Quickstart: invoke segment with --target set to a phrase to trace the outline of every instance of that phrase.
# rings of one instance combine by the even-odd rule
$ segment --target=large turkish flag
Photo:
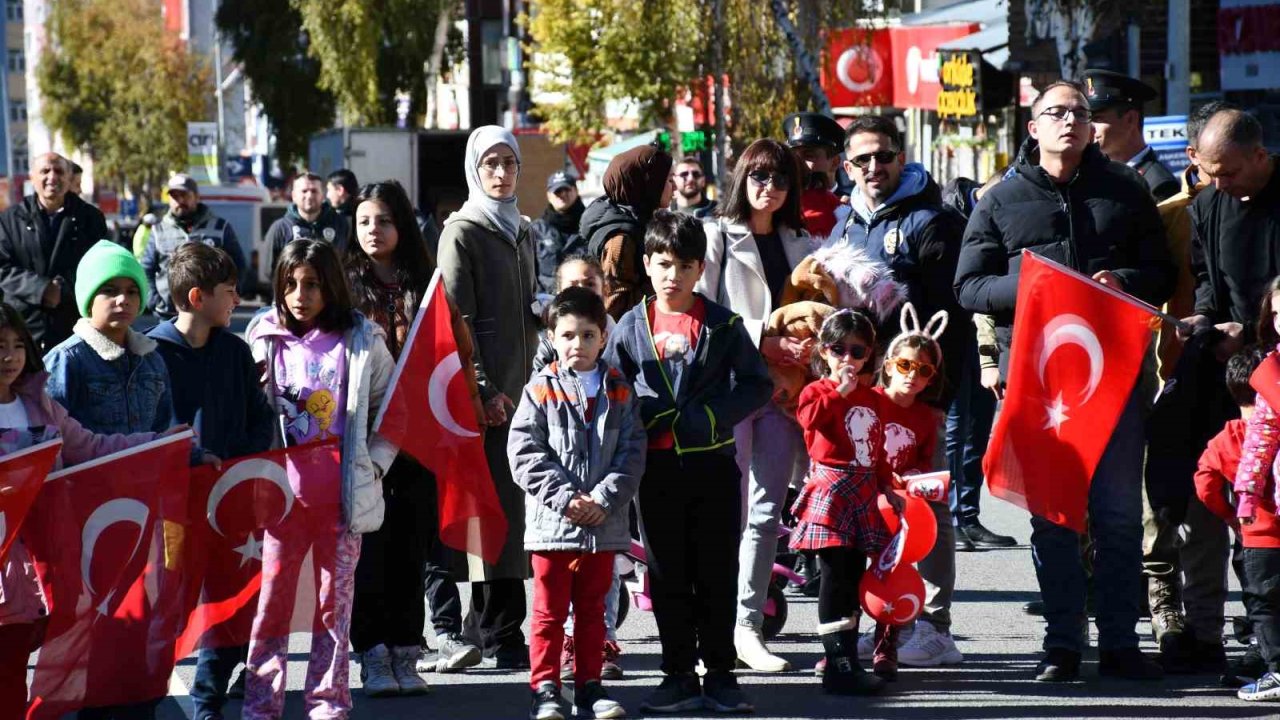
[[[984,460],[984,470],[991,493],[1055,523],[1083,533],[1091,479],[1131,393],[1152,336],[1155,309],[1131,297],[1104,286],[1061,265],[1025,251],[1020,273],[1006,396]]]
[[[0,461],[0,565],[2,565],[24,519],[39,493],[46,477],[56,461],[63,441],[56,439],[32,446],[5,456]]]
[[[483,438],[472,411],[439,269],[431,281],[406,342],[374,426],[375,431],[413,457],[437,476],[440,539],[451,547],[483,558],[487,563],[496,563],[506,539],[507,521],[499,503],[484,452]]]
[[[181,608],[183,575],[180,527],[184,520],[192,433],[188,431],[100,458],[50,475],[23,526],[23,541],[36,562],[36,567],[49,607],[48,627],[34,674],[28,718],[56,718],[80,708],[133,703],[165,696],[174,664],[173,649],[184,615]]]

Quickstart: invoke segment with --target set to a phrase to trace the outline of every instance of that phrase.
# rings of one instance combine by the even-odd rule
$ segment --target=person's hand
[[[895,513],[900,516],[905,510],[906,502],[904,498],[891,490],[883,490],[881,493]]]
[[[892,487],[895,489],[906,489],[906,479],[901,475],[897,473],[893,473]]]
[[[565,514],[570,521],[580,526],[591,527],[602,525],[606,517],[606,512],[588,495],[579,492],[571,499]]]
[[[998,400],[1002,400],[1004,396],[1004,384],[998,367],[986,367],[981,369],[980,374],[980,382],[981,386],[993,392]]]
[[[1119,278],[1111,271],[1104,270],[1096,273],[1091,278],[1105,286],[1120,290],[1124,290],[1123,285]]]
[[[851,366],[843,366],[839,372],[839,383],[837,386],[837,391],[842,397],[846,397],[856,389],[858,385],[858,377],[855,369]]]
[[[215,470],[220,471],[222,470],[222,460],[217,456],[211,453],[206,452],[201,455],[200,464],[212,466]]]
[[[171,436],[183,433],[191,430],[190,424],[178,424],[164,431],[161,435],[163,437]]]
[[[784,337],[768,337],[763,339],[761,351],[764,356],[775,365],[804,367],[808,362],[813,344],[813,339],[801,340]]]
[[[484,404],[484,410],[487,424],[491,426],[500,426],[506,424],[508,417],[508,408],[514,411],[515,407],[513,401],[503,393],[499,393]]]
[[[62,290],[62,281],[58,278],[53,278],[46,286],[42,294],[41,305],[46,308],[55,308],[59,306],[61,302]]]
[[[1177,328],[1177,336],[1184,341],[1188,339],[1193,333],[1197,329],[1209,327],[1212,324],[1207,316],[1198,314],[1181,319],[1181,323]]]

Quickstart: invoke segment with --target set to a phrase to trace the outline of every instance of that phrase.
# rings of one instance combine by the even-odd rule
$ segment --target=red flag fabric
[[[0,461],[0,566],[4,563],[10,548],[29,510],[37,497],[46,478],[57,459],[63,442],[56,439],[38,444],[4,456]]]
[[[990,493],[1052,522],[1083,533],[1091,479],[1134,386],[1152,334],[1155,309],[1058,264],[1025,251],[1021,267],[1005,400],[983,463]]]
[[[34,674],[28,720],[57,717],[80,708],[139,702],[165,696],[174,664],[173,649],[183,617],[181,608],[182,562],[180,525],[185,509],[192,432],[187,431],[116,453],[50,475],[23,526],[23,541],[33,556],[49,608],[48,628]]]
[[[374,430],[436,474],[441,540],[448,546],[483,558],[487,563],[496,563],[506,539],[507,522],[497,497],[485,457],[482,436],[472,413],[439,269],[431,281],[394,372],[387,395],[375,421]]]
[[[1280,354],[1273,352],[1268,354],[1251,376],[1250,385],[1258,394],[1262,396],[1273,409],[1280,408]]]
[[[277,450],[224,462],[221,471],[206,465],[193,471],[189,496],[188,565],[189,613],[185,629],[175,648],[175,660],[188,656],[195,648],[233,647],[249,643],[264,576],[290,575],[292,584],[301,586],[284,616],[277,613],[268,618],[266,629],[276,636],[289,634],[289,630],[310,632],[314,628],[315,582],[298,583],[300,577],[312,578],[315,574],[302,572],[308,553],[314,558],[332,558],[337,535],[334,529],[341,520],[340,500],[341,476],[340,449],[337,437],[326,441]],[[289,557],[273,557],[265,568],[263,550],[267,534],[291,538]],[[305,481],[306,493],[298,492]]]

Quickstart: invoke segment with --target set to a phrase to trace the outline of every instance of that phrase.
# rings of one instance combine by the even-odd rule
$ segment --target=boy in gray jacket
[[[559,359],[536,373],[524,389],[508,438],[508,455],[514,481],[526,491],[525,548],[532,553],[534,584],[530,650],[532,701],[530,720],[563,720],[560,686],[560,655],[571,601],[574,609],[576,642],[584,647],[602,647],[605,635],[604,602],[611,585],[615,552],[630,548],[628,509],[644,470],[647,437],[633,390],[621,373],[601,360],[606,336],[606,312],[602,299],[588,288],[572,287],[557,295],[547,310],[548,332]],[[608,696],[601,684],[602,656],[594,651],[574,654],[575,703],[580,717],[623,718],[625,710]]]

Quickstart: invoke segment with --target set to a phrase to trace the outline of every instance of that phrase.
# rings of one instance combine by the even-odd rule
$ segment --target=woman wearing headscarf
[[[524,492],[511,479],[506,453],[510,417],[515,408],[512,398],[518,397],[532,371],[531,364],[537,345],[537,322],[531,310],[536,284],[535,250],[528,223],[517,211],[515,195],[522,162],[518,145],[511,132],[495,125],[474,129],[466,145],[465,172],[469,193],[466,203],[446,220],[439,242],[438,263],[448,295],[469,324],[475,341],[474,363],[486,420],[485,451],[493,481],[508,522],[507,540],[497,564],[467,569],[472,584],[471,607],[464,624],[464,635],[503,669],[529,668],[529,655],[521,628],[526,612],[523,580],[529,576],[523,545]]]
[[[653,290],[643,269],[645,228],[655,210],[669,206],[674,189],[671,173],[673,159],[669,154],[653,146],[641,146],[620,154],[613,159],[607,168],[602,182],[605,195],[593,202],[582,215],[580,234],[588,240],[590,252],[600,259],[605,277],[605,299],[607,312],[616,320]]]

